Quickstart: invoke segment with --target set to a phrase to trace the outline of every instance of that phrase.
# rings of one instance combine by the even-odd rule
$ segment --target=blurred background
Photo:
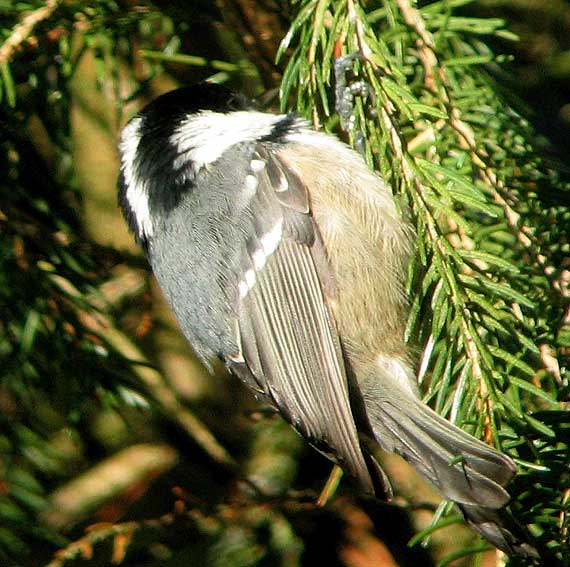
[[[279,109],[279,88],[290,50],[275,64],[277,49],[300,8],[317,9],[317,3],[264,0],[203,0],[162,2],[53,0],[44,2],[0,2],[0,430],[0,565],[210,565],[223,567],[320,565],[371,566],[499,565],[504,559],[493,550],[472,556],[468,549],[482,545],[457,517],[427,538],[427,545],[407,546],[412,536],[430,525],[440,499],[395,457],[384,462],[397,488],[396,505],[384,505],[359,496],[344,482],[327,508],[312,505],[331,472],[331,464],[310,448],[283,422],[258,405],[239,383],[221,370],[209,377],[191,353],[117,207],[117,142],[120,129],[136,111],[163,91],[208,78],[225,83],[255,98],[266,108]],[[505,32],[484,37],[501,62],[491,70],[505,100],[525,116],[536,130],[536,144],[566,166],[570,143],[570,4],[563,0],[449,0],[440,4],[464,17],[498,21]],[[396,4],[378,2],[378,27]],[[556,516],[561,539],[568,538],[568,518]],[[559,332],[568,331],[563,312]],[[567,508],[570,495],[568,487],[562,501]],[[370,13],[377,4],[363,4]],[[287,108],[296,106],[293,94]],[[567,392],[567,378],[559,378]]]

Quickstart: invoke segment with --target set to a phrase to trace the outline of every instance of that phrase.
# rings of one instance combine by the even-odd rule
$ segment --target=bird
[[[275,408],[312,446],[340,466],[362,492],[389,499],[392,494],[390,483],[375,457],[376,447],[402,456],[447,499],[456,503],[472,527],[494,545],[510,554],[533,556],[533,549],[499,517],[510,498],[506,488],[518,471],[512,459],[444,419],[420,399],[412,354],[404,339],[409,302],[406,292],[406,277],[416,235],[398,208],[390,188],[378,174],[370,170],[361,155],[332,135],[314,129],[296,113],[274,114],[257,110],[247,98],[219,84],[204,82],[172,90],[156,98],[128,122],[120,136],[119,204],[132,232],[143,248],[155,276],[186,337],[200,361],[211,370],[218,359],[251,389],[257,398]]]

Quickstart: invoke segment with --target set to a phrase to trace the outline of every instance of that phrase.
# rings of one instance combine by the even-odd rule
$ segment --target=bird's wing
[[[367,462],[362,452],[349,395],[349,386],[340,342],[331,312],[327,306],[326,292],[334,287],[325,252],[311,214],[307,189],[302,180],[287,162],[286,155],[258,146],[245,182],[251,195],[247,244],[240,260],[240,296],[237,332],[241,352],[229,366],[242,376],[244,368],[250,375],[249,381],[275,405],[291,424],[317,448],[337,462],[369,492],[374,492],[374,482],[387,492],[386,480],[373,463]]]

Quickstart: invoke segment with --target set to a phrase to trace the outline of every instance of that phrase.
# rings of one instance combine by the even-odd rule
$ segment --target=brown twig
[[[174,512],[166,514],[158,518],[136,521],[131,521],[120,523],[99,523],[87,527],[85,535],[57,552],[52,560],[46,567],[62,567],[69,563],[74,563],[80,560],[89,560],[94,557],[95,547],[105,542],[110,545],[110,563],[114,565],[122,563],[130,546],[139,546],[147,541],[152,541],[154,534],[167,533],[171,530],[174,523],[184,520],[193,526],[204,523],[198,515],[177,506]],[[142,532],[145,537],[139,537],[137,542],[134,537]]]
[[[546,258],[539,253],[538,246],[532,241],[530,228],[520,224],[520,216],[512,207],[505,196],[506,188],[503,182],[499,180],[491,165],[488,164],[489,156],[485,151],[478,147],[473,131],[461,118],[460,110],[454,105],[444,66],[439,61],[433,37],[427,29],[419,11],[411,5],[409,0],[397,0],[406,24],[414,29],[418,35],[418,53],[425,70],[425,84],[428,89],[439,96],[448,108],[451,126],[458,135],[460,145],[470,152],[473,163],[479,170],[488,187],[492,190],[495,202],[504,209],[507,222],[515,234],[521,245],[531,252],[537,263],[548,276]],[[435,80],[435,76],[439,77],[439,89]]]
[[[174,449],[166,445],[148,443],[130,446],[112,455],[54,491],[49,497],[48,506],[42,513],[43,520],[50,526],[57,529],[69,527],[83,520],[90,515],[93,511],[138,483],[145,482],[175,465],[179,457]]]
[[[0,63],[7,63],[12,60],[14,53],[22,43],[28,39],[37,25],[50,17],[60,4],[61,0],[47,0],[44,6],[33,11],[23,17],[21,22],[15,26],[7,40],[0,46]]]
[[[552,281],[551,268],[547,262],[547,258],[540,253],[539,246],[533,237],[529,228],[521,223],[520,214],[516,212],[509,202],[510,196],[504,182],[499,179],[491,164],[487,153],[478,146],[474,133],[467,123],[462,120],[460,111],[454,104],[445,69],[438,58],[436,47],[432,35],[427,29],[419,11],[411,5],[410,0],[397,0],[406,24],[416,31],[418,38],[417,45],[419,58],[424,67],[425,75],[424,83],[429,90],[439,97],[446,106],[449,114],[449,124],[456,133],[460,146],[469,152],[473,164],[479,171],[482,178],[491,191],[493,199],[503,210],[508,224],[522,246],[529,252],[548,279]],[[466,345],[472,362],[478,359],[478,351],[475,344],[468,340]],[[485,396],[487,388],[484,381],[480,380],[482,397],[487,399],[485,404],[488,409],[489,399]],[[478,364],[473,366],[473,375],[481,377],[481,370]],[[543,361],[550,370],[558,365],[547,364],[543,355]],[[553,281],[554,289],[558,282]]]
[[[359,49],[359,53],[363,60],[370,63],[370,58],[372,51],[366,40],[364,26],[362,21],[358,16],[354,2],[354,0],[347,0],[347,9],[349,20],[353,22],[355,29]]]

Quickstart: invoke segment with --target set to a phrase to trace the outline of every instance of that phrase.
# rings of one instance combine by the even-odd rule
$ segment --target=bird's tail
[[[378,444],[385,450],[399,454],[407,461],[447,499],[456,502],[473,528],[490,542],[508,553],[531,556],[533,548],[521,542],[517,536],[503,524],[498,511],[507,504],[509,497],[505,487],[517,473],[517,467],[511,459],[465,432],[441,417],[415,396],[411,389],[391,376],[377,375],[360,383],[360,389],[370,427]]]

